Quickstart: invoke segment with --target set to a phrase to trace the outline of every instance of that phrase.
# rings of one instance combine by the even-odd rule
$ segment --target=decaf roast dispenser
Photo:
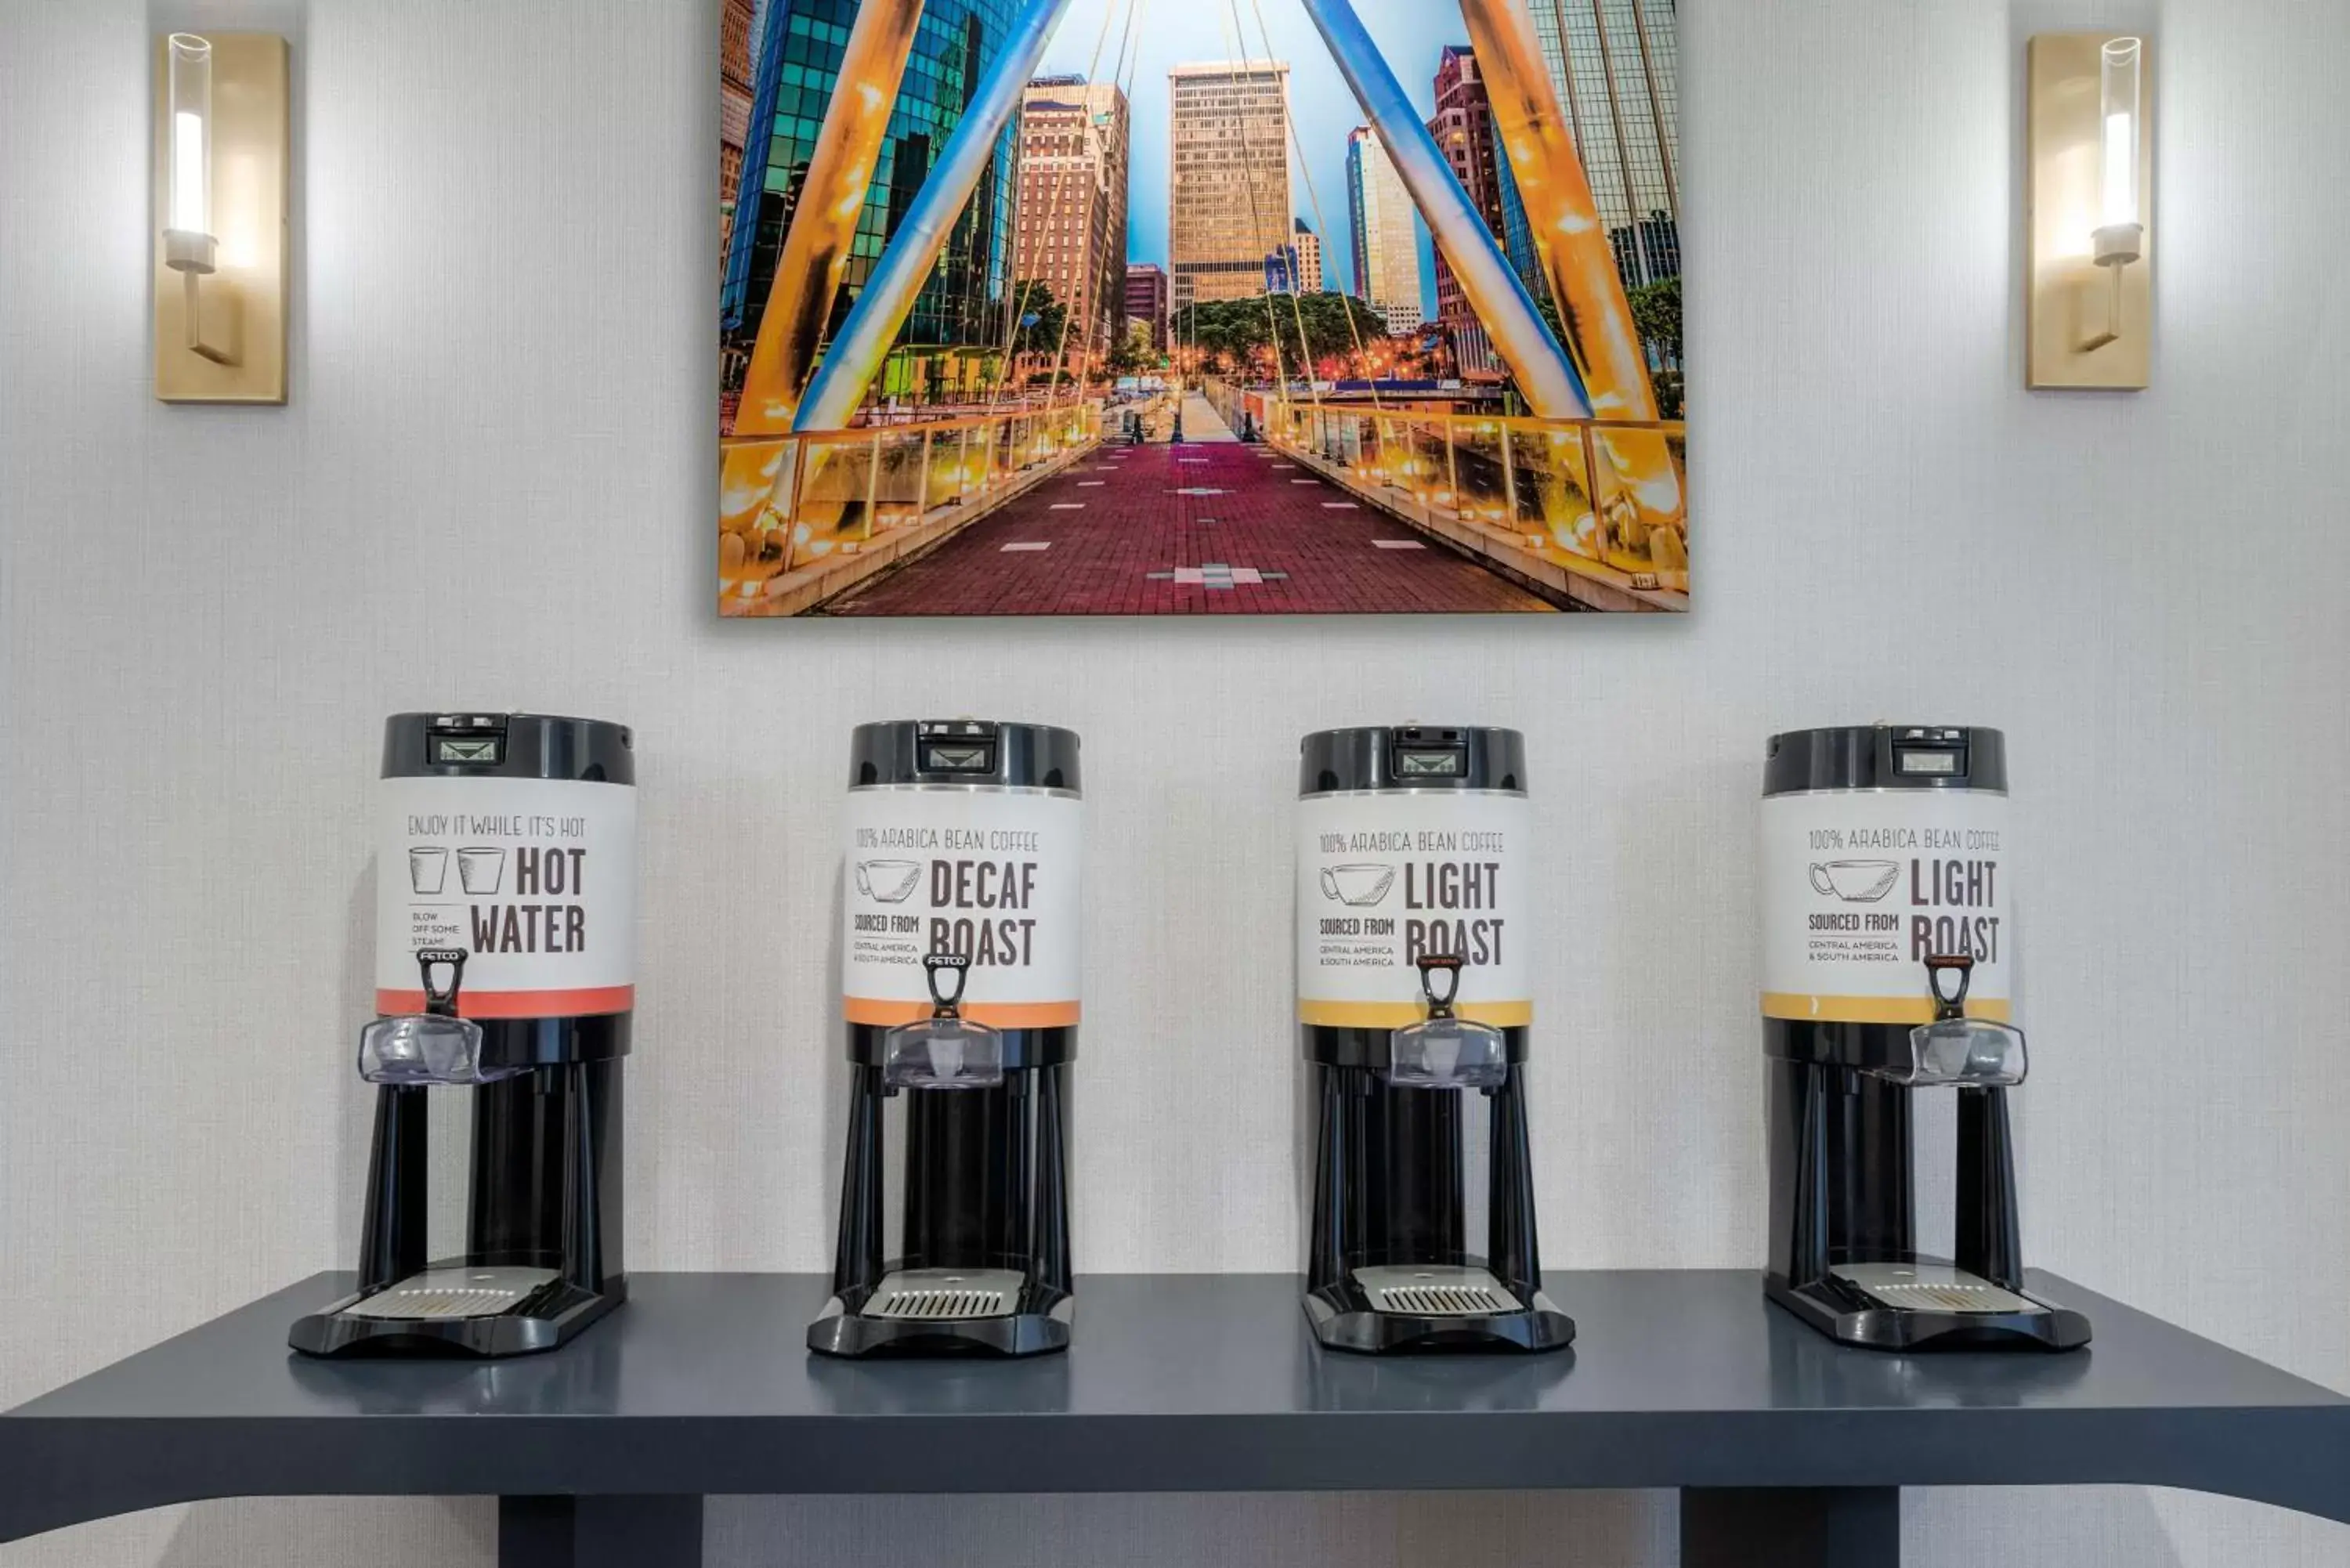
[[[1762,815],[1762,991],[1771,1166],[1769,1297],[1842,1342],[1890,1350],[1941,1345],[2076,1347],[2091,1336],[2084,1315],[2032,1294],[2024,1283],[2008,1092],[2026,1075],[2025,1038],[2011,1023],[2015,929],[2012,910],[2016,859],[2002,733],[1981,727],[1866,725],[1784,732],[1770,741]],[[1917,1094],[1941,1089],[1957,1096],[1955,1256],[1946,1261],[1919,1254],[1916,1233],[1912,1119]]]
[[[1529,919],[1532,834],[1523,737],[1512,730],[1412,725],[1317,732],[1303,740],[1295,867],[1296,1009],[1317,1124],[1305,1314],[1323,1344],[1350,1351],[1550,1350],[1568,1345],[1575,1326],[1542,1292],[1524,1089],[1535,944]]]
[[[620,724],[532,713],[399,713],[387,722],[377,821],[375,1019],[361,1033],[358,1067],[377,1093],[357,1292],[293,1325],[291,1345],[316,1355],[410,1354],[497,1356],[552,1348],[619,1304],[628,1290],[621,1251],[621,1059],[630,1051],[635,960],[635,793],[631,733]],[[454,1088],[470,1090],[472,1126],[464,1247],[454,1256],[428,1261],[427,1096]]]
[[[962,719],[863,724],[854,732],[843,892],[842,979],[851,1096],[832,1297],[806,1334],[810,1348],[830,1355],[1029,1355],[1066,1348],[1074,1311],[1067,1195],[1068,1080],[1078,1038],[1082,842],[1078,736],[1051,726]]]

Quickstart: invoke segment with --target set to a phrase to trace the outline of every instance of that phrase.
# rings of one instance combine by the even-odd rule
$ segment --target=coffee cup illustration
[[[1326,867],[1320,872],[1320,881],[1326,898],[1355,907],[1368,907],[1380,903],[1388,894],[1395,877],[1395,868],[1391,866],[1374,864],[1355,864]]]
[[[445,847],[430,846],[411,846],[408,853],[412,893],[419,895],[438,895],[442,891],[445,882],[449,851]]]
[[[1899,877],[1899,863],[1888,860],[1866,859],[1813,863],[1809,869],[1809,878],[1816,892],[1849,902],[1874,902],[1882,899],[1891,889]]]
[[[502,882],[505,851],[495,846],[467,846],[457,849],[457,857],[461,884],[468,895],[485,896],[497,894]]]
[[[855,881],[858,891],[879,902],[898,903],[907,899],[920,882],[921,863],[914,860],[881,859],[858,862],[855,867]]]

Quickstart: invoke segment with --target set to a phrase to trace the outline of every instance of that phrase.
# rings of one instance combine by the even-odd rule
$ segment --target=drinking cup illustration
[[[500,889],[505,856],[504,849],[490,846],[468,846],[458,849],[457,856],[461,882],[466,894],[477,896],[495,895]]]
[[[1353,864],[1323,868],[1319,877],[1326,898],[1355,907],[1375,906],[1383,900],[1391,888],[1396,869],[1391,866],[1374,864]]]
[[[1849,902],[1877,902],[1891,890],[1898,877],[1899,863],[1888,860],[1868,859],[1811,864],[1808,877],[1816,892]]]
[[[914,860],[880,859],[858,862],[855,868],[855,880],[858,891],[879,902],[894,904],[906,901],[920,880],[921,863]]]
[[[412,846],[408,852],[412,893],[419,895],[439,895],[444,888],[449,854],[445,846]]]

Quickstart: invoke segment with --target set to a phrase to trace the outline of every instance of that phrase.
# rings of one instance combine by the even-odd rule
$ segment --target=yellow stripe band
[[[1762,995],[1762,1012],[1767,1017],[1803,1022],[1853,1023],[1914,1025],[1933,1022],[1936,1009],[1930,998],[1827,996],[1765,992]],[[1967,1002],[1964,1015],[2003,1023],[2012,1022],[2012,1009],[2010,1000],[1987,998]]]
[[[1327,1027],[1392,1029],[1423,1022],[1428,1014],[1422,1002],[1338,1002],[1300,999],[1296,1006],[1299,1023]],[[1534,1008],[1530,1001],[1463,1002],[1457,1011],[1465,1019],[1500,1028],[1529,1026]]]

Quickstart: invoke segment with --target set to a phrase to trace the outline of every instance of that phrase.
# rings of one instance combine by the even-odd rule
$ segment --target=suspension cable
[[[1006,326],[1005,347],[984,418],[993,418],[1010,374],[1028,301],[1040,279],[1033,275],[1020,280],[1020,289]],[[1063,213],[1063,181],[1054,180],[1048,213],[1040,216],[1040,232],[1048,221],[1057,221]],[[1106,5],[1102,26],[1096,41],[1091,69],[1097,68],[1099,56],[1108,33],[1113,8]],[[1018,151],[1015,139],[1014,169],[1014,228],[1013,244],[1015,265],[1020,248],[1018,234]],[[1066,345],[1068,309],[1065,305],[1062,346]],[[1046,413],[1049,417],[1052,397],[1048,387]]]
[[[1045,416],[1049,421],[1057,398],[1057,386],[1066,363],[1066,352],[1072,316],[1070,306],[1065,303],[1062,323],[1055,351],[1052,378],[1048,382]],[[1098,70],[1099,58],[1108,37],[1115,5],[1106,5],[1101,26],[1087,74],[1088,91]],[[1091,132],[1090,113],[1080,112],[1080,137],[1089,137]],[[1132,16],[1132,0],[1128,0],[1128,16],[1129,29]],[[1055,179],[1055,191],[1066,182]],[[1085,292],[1082,283],[1077,292],[1081,295]],[[1086,204],[1090,208],[1089,197]]]
[[[1310,164],[1299,138],[1294,117],[1288,119],[1290,138],[1306,189],[1324,249],[1326,268],[1333,237],[1310,171]],[[1343,312],[1359,361],[1367,361],[1367,349],[1350,302]],[[1249,0],[1269,56],[1273,47],[1261,0]],[[1369,385],[1375,415],[1381,410],[1376,376],[1370,377]],[[1357,279],[1357,288],[1367,287],[1366,280]],[[1318,389],[1315,392],[1316,411],[1320,411]]]
[[[1289,281],[1294,319],[1299,334],[1299,348],[1310,397],[1316,412],[1320,412],[1320,396],[1314,372],[1312,348],[1302,313],[1302,278],[1296,275],[1297,268],[1293,264]],[[1277,140],[1280,154],[1285,160],[1297,134],[1284,93],[1281,112],[1284,132]],[[1248,53],[1244,25],[1241,18],[1237,0],[1229,0],[1232,25],[1244,65],[1254,67]],[[1283,230],[1275,252],[1295,258],[1294,224]],[[1283,378],[1278,400],[1284,404],[1289,400],[1286,377]],[[1274,64],[1269,34],[1266,37],[1268,69]],[[1243,119],[1243,161],[1248,161]],[[1284,213],[1281,219],[1287,223],[1291,214]],[[1276,371],[1281,364],[1276,348]]]
[[[1250,209],[1253,248],[1265,232],[1249,142],[1247,111],[1241,102],[1241,72],[1253,70],[1253,63],[1244,58],[1244,46],[1233,34],[1232,21],[1219,11],[1219,21],[1233,56],[1234,70],[1229,75],[1240,131],[1241,162]],[[1269,288],[1263,293],[1276,379],[1282,384],[1285,395],[1286,380],[1280,341],[1277,313]],[[1276,253],[1287,235],[1287,214],[1283,214],[1284,230],[1276,239]],[[1286,114],[1285,94],[1282,94],[1282,113]]]
[[[1142,0],[1128,0],[1126,17],[1112,73],[1113,117],[1119,100],[1128,103],[1129,165],[1128,189],[1130,192],[1130,76],[1134,61],[1139,59],[1139,39],[1135,25]],[[1079,314],[1086,318],[1087,338],[1096,324],[1094,318],[1102,303],[1095,295],[1096,275],[1101,270],[1102,258],[1095,257],[1095,265],[1080,281]],[[1054,380],[1048,384],[1046,412],[1048,420],[1057,403],[1061,368],[1057,353]],[[1072,389],[1072,404],[1083,402],[1083,366]],[[1065,312],[1061,352],[1065,353],[1070,317]],[[1120,236],[1121,253],[1117,258],[1122,282],[1125,257],[1122,252],[1124,241]],[[1093,129],[1089,112],[1084,132],[1090,137]],[[1108,26],[1109,9],[1105,9],[1105,36]],[[1097,44],[1096,65],[1099,51]]]

